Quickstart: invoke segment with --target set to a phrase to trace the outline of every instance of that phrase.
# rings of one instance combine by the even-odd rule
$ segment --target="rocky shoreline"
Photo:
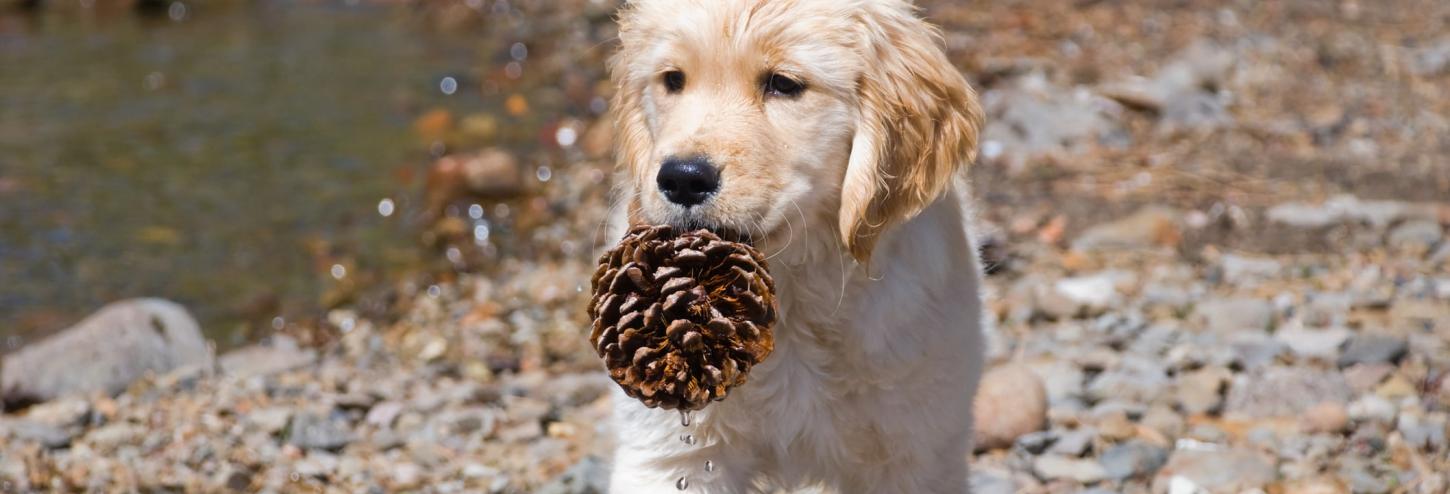
[[[1450,181],[1446,135],[1450,96],[1432,89],[1449,81],[1444,2],[1395,1],[1391,7],[1302,1],[1227,8],[1212,5],[1099,2],[972,5],[924,1],[928,15],[943,25],[950,54],[979,88],[990,115],[973,181],[987,265],[991,368],[979,404],[979,450],[971,457],[975,493],[1103,493],[1440,494],[1450,490]],[[434,165],[437,196],[426,199],[437,218],[423,237],[458,272],[389,287],[390,318],[345,305],[311,328],[290,323],[261,343],[202,359],[139,367],[124,386],[78,394],[37,384],[7,367],[0,381],[41,403],[0,415],[0,492],[469,492],[598,493],[608,481],[610,382],[586,340],[585,291],[607,201],[607,120],[572,121],[556,162],[547,170],[488,151],[451,157]],[[507,160],[528,186],[505,202],[448,208],[475,172]],[[126,323],[138,337],[159,338],[144,318]],[[478,247],[479,236],[493,234],[504,256]],[[507,217],[479,233],[480,217]]]

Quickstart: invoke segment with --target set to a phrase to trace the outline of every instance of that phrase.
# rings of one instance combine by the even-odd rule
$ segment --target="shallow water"
[[[546,91],[550,75],[530,74],[528,55],[520,57],[519,43],[535,43],[535,53],[548,49],[550,23],[527,22],[518,11],[491,12],[471,30],[445,30],[406,6],[265,2],[173,7],[146,16],[127,10],[105,14],[64,9],[0,13],[0,339],[0,353],[75,321],[107,302],[134,296],[160,296],[180,301],[196,312],[210,336],[229,346],[248,339],[248,328],[277,317],[317,317],[329,292],[346,283],[373,284],[406,276],[431,260],[418,245],[420,179],[428,162],[445,146],[420,136],[413,122],[430,110],[500,119],[494,134],[477,136],[472,144],[505,144],[516,150],[535,146],[529,138],[568,109],[561,98],[531,97],[528,114],[500,114],[506,96]],[[503,66],[519,61],[525,76]]]

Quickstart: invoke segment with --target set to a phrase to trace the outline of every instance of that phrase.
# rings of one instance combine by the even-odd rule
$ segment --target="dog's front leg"
[[[759,466],[753,456],[706,432],[708,423],[682,424],[679,412],[649,409],[618,391],[615,395],[615,412],[614,423],[618,430],[610,492],[617,494],[677,494],[681,493],[730,494],[744,494],[752,492],[751,485]],[[709,421],[702,414],[696,417],[696,423]],[[692,436],[688,442],[684,436]]]

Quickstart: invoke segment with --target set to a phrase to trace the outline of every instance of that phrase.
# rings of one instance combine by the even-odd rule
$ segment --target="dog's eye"
[[[764,84],[764,90],[767,95],[774,96],[794,97],[802,93],[805,89],[805,85],[801,82],[787,76],[772,73],[767,75]]]
[[[662,81],[666,89],[670,93],[677,93],[683,90],[685,83],[685,75],[682,71],[676,70],[672,70],[664,73],[662,77]]]

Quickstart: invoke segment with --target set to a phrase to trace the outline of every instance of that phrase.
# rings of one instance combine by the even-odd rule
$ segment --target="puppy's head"
[[[866,262],[880,233],[918,213],[945,191],[956,171],[973,158],[982,114],[974,93],[938,47],[936,30],[915,16],[904,0],[633,0],[620,14],[621,49],[612,62],[618,160],[632,187],[631,221],[707,227],[748,236],[767,246],[788,228],[828,227],[856,259]]]

